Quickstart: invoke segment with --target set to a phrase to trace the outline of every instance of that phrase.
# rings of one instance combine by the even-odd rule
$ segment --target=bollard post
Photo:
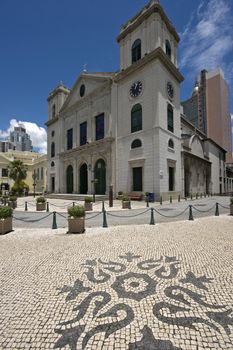
[[[110,185],[109,188],[109,207],[113,207],[113,185]]]
[[[104,208],[103,213],[103,228],[107,228],[108,227],[107,220],[106,211]]]
[[[202,199],[202,195],[203,196],[201,192],[200,198]]]
[[[155,225],[154,213],[154,209],[152,208],[151,207],[151,212],[150,225]]]
[[[73,208],[75,206],[75,202],[73,202]]]
[[[217,202],[216,205],[215,216],[219,216],[219,205]]]
[[[146,207],[149,207],[149,196],[147,194],[146,199]]]
[[[46,203],[47,207],[46,211],[49,212],[49,202]]]
[[[26,200],[25,203],[25,211],[28,211],[27,202]]]
[[[180,195],[178,195],[178,202],[180,202]]]
[[[198,193],[196,193],[196,199],[198,199]]]
[[[192,205],[189,205],[189,220],[194,220],[192,212]]]
[[[131,204],[131,200],[129,200],[129,209],[131,210],[132,209]]]
[[[105,204],[103,200],[102,202],[102,212],[104,212],[105,208]]]
[[[53,218],[52,229],[57,229],[56,216],[56,212],[53,212]]]
[[[172,203],[172,196],[170,196],[170,203]]]
[[[192,193],[191,192],[190,198],[192,201],[193,197]]]
[[[162,205],[162,196],[160,196],[160,205]]]

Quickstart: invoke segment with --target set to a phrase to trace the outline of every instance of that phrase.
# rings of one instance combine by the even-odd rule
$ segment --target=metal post
[[[160,196],[160,205],[162,205],[162,196]]]
[[[151,207],[151,212],[150,225],[155,225],[154,213],[154,209],[152,208]]]
[[[146,199],[146,207],[149,207],[149,196],[147,194]]]
[[[189,205],[189,220],[194,220],[192,212],[192,205]]]
[[[53,212],[53,218],[52,229],[57,229],[56,216],[56,212]]]
[[[132,209],[131,204],[131,200],[129,200],[129,209]]]
[[[180,202],[180,195],[178,195],[178,202]]]
[[[103,228],[107,228],[108,227],[107,220],[106,211],[104,208],[103,213]]]
[[[48,213],[49,211],[49,202],[47,202],[47,209],[46,209]]]
[[[73,208],[75,206],[75,202],[73,202]]]
[[[109,188],[109,207],[113,207],[113,185],[110,185]]]
[[[170,196],[170,203],[172,203],[172,196]]]
[[[219,205],[217,202],[216,205],[215,216],[219,216]]]
[[[103,200],[102,202],[102,212],[104,212],[105,208],[105,204]]]
[[[25,203],[25,211],[28,211],[27,202],[26,200]]]

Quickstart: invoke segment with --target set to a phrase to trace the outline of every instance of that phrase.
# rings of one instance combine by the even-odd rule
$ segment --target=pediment
[[[6,154],[2,153],[0,155],[0,163],[2,164],[6,164],[7,166],[9,162],[10,163],[13,159],[12,157],[8,157],[4,155]]]
[[[189,146],[191,150],[192,154],[193,154],[201,158],[204,158],[204,154],[203,143],[201,139],[196,135],[193,135],[190,140],[189,142]]]
[[[89,96],[96,90],[102,86],[103,86],[108,82],[112,80],[112,77],[116,74],[112,73],[82,73],[78,78],[71,91],[61,110],[61,112],[63,112],[67,109],[71,107],[79,101],[84,100]],[[80,96],[80,89],[83,84],[85,87],[85,92],[83,96]]]

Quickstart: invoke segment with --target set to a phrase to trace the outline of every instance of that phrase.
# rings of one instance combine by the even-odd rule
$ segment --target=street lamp
[[[35,199],[35,192],[36,182],[37,176],[35,172],[32,174],[33,184],[34,192],[33,193]]]

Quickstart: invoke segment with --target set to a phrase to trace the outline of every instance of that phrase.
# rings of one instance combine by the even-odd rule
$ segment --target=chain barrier
[[[138,214],[130,215],[123,215],[123,216],[121,215],[113,214],[109,212],[107,212],[107,215],[120,218],[136,217],[141,215],[149,211],[150,211],[150,209],[146,209],[146,210]]]
[[[90,220],[102,214],[102,212],[98,212],[98,213],[88,218],[86,216],[85,220]]]
[[[67,216],[64,215],[58,212],[56,212],[56,214],[66,219],[67,219]]]
[[[170,215],[165,215],[161,213],[157,210],[154,208],[153,209],[153,210],[163,217],[169,218],[173,218],[178,217],[185,213],[189,207],[190,206],[187,207],[180,213],[176,215],[168,216]]]
[[[18,218],[13,215],[13,217],[12,215],[13,219],[20,221],[26,222],[29,223],[33,223],[41,221],[52,215],[52,213],[49,213],[49,214],[39,219],[30,220],[26,220],[21,218]]]
[[[216,205],[215,203],[212,207],[207,210],[201,210],[197,208],[194,206],[191,207],[198,212],[202,213],[206,213],[212,210],[216,207]]]
[[[222,204],[218,203],[219,205],[220,206],[225,209],[230,209],[230,205],[227,207],[223,206]]]

